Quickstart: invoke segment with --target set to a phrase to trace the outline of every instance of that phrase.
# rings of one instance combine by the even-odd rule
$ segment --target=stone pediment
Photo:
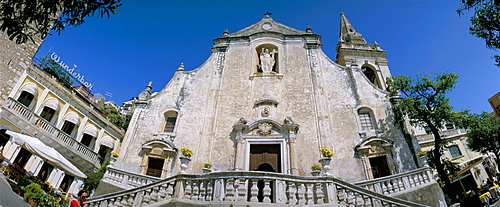
[[[234,33],[229,34],[226,36],[231,37],[239,37],[250,36],[259,33],[266,33],[272,32],[281,34],[286,35],[300,35],[307,34],[307,32],[298,30],[285,25],[275,21],[271,18],[271,17],[267,16],[262,19],[262,20],[243,29]]]
[[[372,137],[362,141],[359,145],[355,146],[357,151],[362,153],[363,154],[380,154],[380,153],[384,154],[388,151],[393,147],[392,143],[384,139],[376,137]]]
[[[173,144],[169,142],[162,140],[150,140],[143,144],[142,143],[142,148],[145,149],[149,149],[153,150],[155,149],[159,149],[162,151],[174,152],[177,151],[177,150]]]

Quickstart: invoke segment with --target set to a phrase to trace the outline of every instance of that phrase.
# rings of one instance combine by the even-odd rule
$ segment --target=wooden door
[[[261,171],[276,172],[281,173],[281,149],[280,144],[251,144],[250,147],[250,160],[249,171]]]
[[[381,156],[377,157],[369,158],[370,162],[371,170],[372,170],[373,178],[375,178],[387,176],[391,174],[389,168],[387,161],[387,157],[385,156]]]

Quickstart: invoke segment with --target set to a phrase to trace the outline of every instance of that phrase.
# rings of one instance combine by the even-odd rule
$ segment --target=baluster
[[[270,199],[271,193],[270,179],[264,179],[264,184],[263,195],[264,197],[263,202],[266,203],[271,203],[271,197]]]
[[[143,205],[148,205],[151,199],[150,192],[151,194],[151,189],[147,189],[142,192],[144,192],[144,196],[142,202]]]
[[[298,187],[297,198],[298,196],[298,204],[300,205],[304,205],[306,203],[305,194],[306,190],[305,189],[304,183],[300,183]]]
[[[297,189],[295,183],[296,182],[288,181],[287,184],[288,184],[287,195],[287,203],[290,204],[297,204],[297,199],[296,195]]]
[[[226,196],[224,200],[227,201],[234,201],[234,180],[233,178],[229,178],[228,180],[227,178],[226,187]]]
[[[193,200],[197,200],[199,197],[199,183],[201,182],[194,180],[192,182],[193,189],[192,190],[192,195],[191,199]]]
[[[214,181],[212,180],[207,180],[207,192],[205,198],[206,201],[212,201],[213,195],[213,187]]]
[[[204,201],[206,196],[206,189],[207,181],[205,180],[203,180],[199,182],[199,196],[198,200]]]
[[[394,192],[393,185],[392,185],[390,180],[389,180],[385,182],[387,184],[388,192],[389,194],[393,194]]]
[[[399,178],[398,180],[397,178],[398,184],[400,191],[402,191],[406,190],[404,187],[403,183],[402,178]]]
[[[313,199],[313,184],[311,183],[305,183],[305,187],[306,191],[305,196],[306,203],[307,205],[312,204],[314,204]]]
[[[125,196],[121,196],[121,200],[120,205],[123,206],[128,206],[128,195],[123,195]]]
[[[174,194],[174,184],[173,182],[169,182],[167,186],[166,192],[168,197],[168,198],[172,198]]]
[[[127,206],[133,206],[134,202],[134,194],[129,194],[127,197]]]
[[[190,180],[186,180],[185,191],[183,198],[183,199],[187,199],[190,200],[191,198],[192,189],[191,182]]]
[[[152,191],[151,194],[150,204],[153,204],[157,202],[158,200],[158,189],[155,187],[150,190]]]
[[[121,200],[122,202],[122,197],[117,197],[114,202],[114,206],[118,207],[122,207]]]
[[[318,182],[316,183],[315,184],[315,202],[313,203],[318,204],[323,204],[324,202],[324,198],[323,183]]]
[[[382,189],[382,194],[387,195],[389,194],[388,189],[385,182],[380,182]]]
[[[252,184],[251,191],[251,196],[250,201],[253,202],[258,202],[258,190],[259,192],[258,185],[258,179],[256,178],[252,178],[251,180]]]
[[[238,181],[239,187],[237,187],[238,196],[237,201],[241,201],[243,202],[247,200],[247,191],[245,183],[246,183],[246,178],[240,178],[240,179],[236,181]]]
[[[348,202],[347,204],[347,193],[345,188],[338,186],[337,190],[338,194],[337,195],[338,201],[340,206],[347,206]]]
[[[421,185],[425,183],[423,176],[422,178],[422,173],[418,173],[418,175],[417,175],[419,180],[419,184]]]
[[[161,189],[158,192],[158,201],[162,201],[166,199],[165,198],[167,195],[167,190],[166,192],[167,184],[162,184],[162,186],[161,184],[159,188]]]
[[[410,175],[408,176],[409,180],[410,188],[413,188],[415,186],[415,182],[412,175]]]

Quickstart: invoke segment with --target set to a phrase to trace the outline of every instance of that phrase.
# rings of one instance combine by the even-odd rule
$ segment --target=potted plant
[[[208,162],[204,163],[202,170],[203,170],[203,173],[209,173],[213,170],[211,170],[212,165]]]
[[[321,165],[317,164],[313,164],[311,167],[312,172],[310,173],[314,176],[319,176],[319,173],[320,175],[322,169]]]
[[[182,157],[181,155],[179,159],[180,159],[181,165],[180,164],[181,169],[180,173],[185,173],[185,171],[187,168],[187,166],[191,160],[190,157],[193,155],[192,150],[186,147],[182,147],[181,149]]]
[[[318,161],[321,163],[323,170],[326,176],[327,175],[331,175],[329,171],[330,171],[330,166],[331,158],[334,154],[332,151],[327,148],[320,148],[320,151],[323,157]]]
[[[332,151],[327,148],[320,148],[320,152],[322,153],[323,157],[331,158],[334,154]]]
[[[38,202],[40,199],[44,194],[44,193],[40,185],[36,183],[32,183],[22,188],[24,190],[24,194],[23,196],[25,200],[31,207],[35,207],[38,206]]]

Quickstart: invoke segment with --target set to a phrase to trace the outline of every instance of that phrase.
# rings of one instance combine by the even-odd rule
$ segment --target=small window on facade
[[[362,130],[373,130],[374,128],[373,118],[372,117],[371,112],[369,109],[363,108],[358,111],[358,115],[359,117]]]
[[[176,122],[177,118],[177,112],[173,111],[171,111],[166,113],[165,114],[165,123],[164,132],[174,132]]]
[[[24,106],[29,107],[29,106],[33,100],[34,99],[34,95],[26,91],[23,91],[20,95],[17,101],[24,105]]]
[[[456,158],[462,156],[462,154],[458,146],[457,145],[453,145],[449,147],[448,148],[448,149],[452,158]]]
[[[49,107],[44,107],[40,115],[42,118],[50,122],[54,115],[56,111],[53,109]]]
[[[69,121],[65,121],[61,129],[63,131],[69,135],[71,135],[76,125],[73,123]]]

